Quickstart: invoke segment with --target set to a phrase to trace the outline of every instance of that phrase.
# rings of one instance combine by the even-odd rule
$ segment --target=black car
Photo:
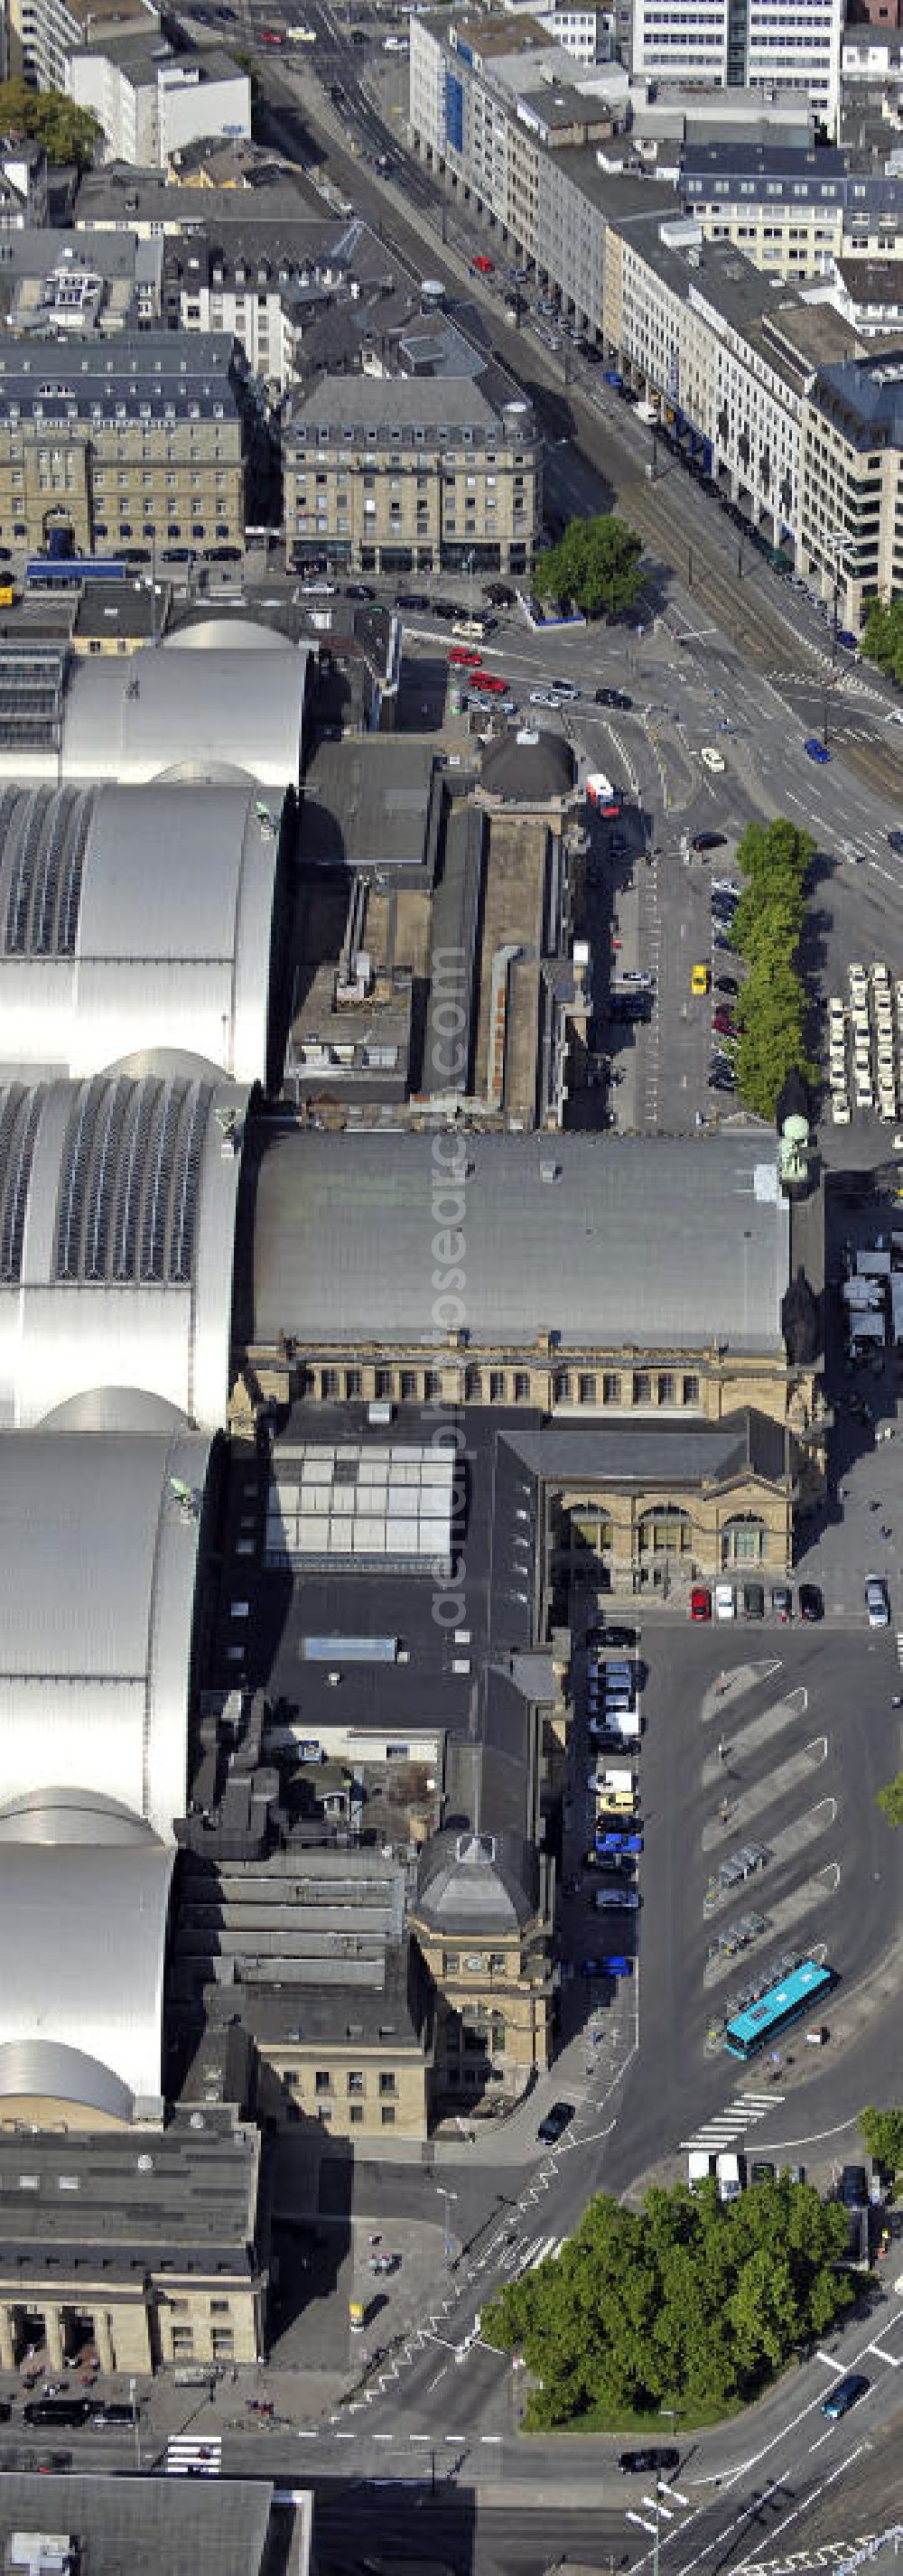
[[[426,594],[405,593],[396,595],[395,605],[397,609],[420,612],[428,611],[430,602]],[[435,613],[439,614],[438,607]]]
[[[863,2373],[851,2372],[840,2381],[822,2404],[822,2413],[830,2420],[838,2420],[867,2392],[870,2383]]]
[[[765,1596],[764,1587],[757,1583],[750,1583],[743,1586],[742,1601],[742,1610],[744,1618],[757,1620],[765,1617]]]
[[[484,586],[483,595],[492,605],[499,607],[509,607],[515,604],[515,592],[506,584],[502,582],[490,582]]]
[[[703,852],[724,846],[725,836],[715,831],[700,832],[692,838],[691,845],[694,852]]]
[[[364,582],[355,581],[345,584],[345,596],[350,599],[372,602],[376,599],[376,592],[372,586]]]
[[[539,2141],[547,2145],[556,2143],[568,2126],[574,2115],[574,2105],[565,2101],[558,2101],[553,2103],[539,2125],[537,2135]]]
[[[806,1582],[799,1586],[799,1610],[801,1619],[806,1622],[817,1622],[823,1618],[823,1597],[820,1589],[817,1585]]]
[[[619,2455],[619,2467],[622,2474],[640,2474],[669,2473],[678,2469],[680,2455],[677,2447],[664,2445],[625,2451]]]
[[[736,996],[739,992],[739,984],[737,979],[729,974],[719,976],[716,980],[716,990],[727,996]]]
[[[865,2168],[858,2165],[845,2165],[842,2169],[839,2190],[839,2197],[847,2209],[860,2209],[868,2204],[868,2186]]]
[[[594,701],[597,705],[606,706],[623,711],[631,710],[633,700],[626,692],[614,687],[599,687],[594,694]]]
[[[637,1633],[634,1628],[622,1625],[592,1627],[587,1632],[587,1641],[588,1645],[624,1650],[634,1648],[637,1642]]]

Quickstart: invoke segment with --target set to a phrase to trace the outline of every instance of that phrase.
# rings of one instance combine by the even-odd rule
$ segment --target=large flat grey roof
[[[11,2471],[0,2481],[0,2544],[5,2554],[14,2533],[51,2531],[80,2537],[82,2565],[90,2568],[92,2576],[148,2576],[256,2576],[263,2565],[273,2497],[273,2487],[267,2479],[141,2477],[91,2473],[46,2474]]]
[[[781,1302],[789,1282],[789,1211],[776,1192],[774,1140],[763,1131],[704,1138],[631,1138],[346,1134],[340,1143],[317,1131],[278,1136],[264,1150],[258,1178],[254,1244],[253,1341],[270,1345],[285,1331],[305,1346],[385,1343],[447,1345],[448,1316],[436,1316],[434,1235],[448,1224],[459,1225],[465,1242],[453,1265],[464,1277],[457,1323],[475,1345],[526,1346],[557,1332],[563,1349],[617,1346],[701,1349],[716,1339],[735,1349],[779,1350]]]

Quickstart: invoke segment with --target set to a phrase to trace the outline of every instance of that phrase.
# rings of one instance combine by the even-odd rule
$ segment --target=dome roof
[[[561,736],[524,727],[516,733],[503,734],[485,748],[481,767],[481,784],[485,792],[507,803],[529,806],[552,802],[572,793],[576,777],[576,759],[570,746]]]
[[[171,635],[162,639],[162,650],[171,648],[195,650],[223,649],[258,650],[285,649],[286,635],[261,622],[243,617],[212,617],[177,627]]]

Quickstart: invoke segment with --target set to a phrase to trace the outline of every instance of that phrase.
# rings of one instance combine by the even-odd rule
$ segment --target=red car
[[[690,1613],[692,1622],[710,1622],[712,1612],[711,1593],[707,1587],[698,1585],[691,1590]]]
[[[508,694],[508,683],[506,678],[480,670],[473,673],[470,684],[474,689],[486,694]]]
[[[262,44],[275,47],[282,47],[285,41],[284,34],[280,31],[267,27],[261,28],[260,40]]]
[[[469,667],[476,670],[480,668],[482,658],[480,653],[467,647],[456,645],[449,650],[448,661],[452,665]]]
[[[719,1006],[713,1014],[713,1028],[716,1033],[733,1039],[739,1035],[738,1027],[727,1007]]]
[[[478,274],[487,275],[494,272],[494,261],[486,255],[481,254],[473,256],[472,267]]]

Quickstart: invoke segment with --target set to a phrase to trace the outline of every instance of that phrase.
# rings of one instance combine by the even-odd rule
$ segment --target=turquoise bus
[[[795,2020],[823,2000],[834,1984],[834,1971],[810,1959],[805,1961],[728,2022],[723,2041],[729,2052],[742,2059],[748,2059]]]

